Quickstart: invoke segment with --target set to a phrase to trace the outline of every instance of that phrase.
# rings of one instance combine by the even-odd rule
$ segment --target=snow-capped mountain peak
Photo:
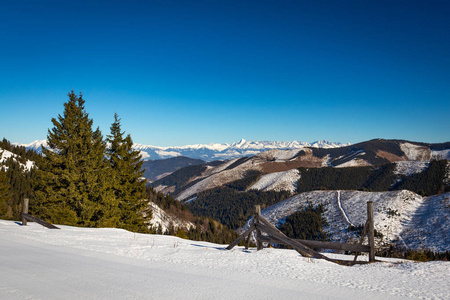
[[[199,144],[180,146],[164,147],[140,144],[134,144],[133,148],[141,152],[142,158],[155,160],[157,159],[163,159],[180,156],[184,156],[196,159],[201,159],[206,161],[230,159],[246,156],[255,155],[265,151],[276,149],[290,150],[293,149],[300,149],[305,147],[330,148],[342,147],[350,144],[335,143],[324,140],[311,143],[296,141],[289,142],[275,141],[249,141],[242,139],[231,144],[224,143]],[[32,149],[38,153],[42,153],[42,147],[48,147],[47,140],[37,140],[29,144],[24,144],[14,143],[14,145],[24,146],[28,149]]]

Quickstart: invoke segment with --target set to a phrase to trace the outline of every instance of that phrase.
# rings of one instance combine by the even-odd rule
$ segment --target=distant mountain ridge
[[[235,159],[240,157],[257,155],[262,152],[275,149],[282,150],[301,149],[307,147],[319,148],[324,149],[337,148],[350,145],[349,143],[345,144],[337,142],[331,142],[322,140],[311,143],[295,141],[290,142],[270,141],[247,141],[243,139],[232,144],[224,143],[199,144],[180,146],[166,147],[138,144],[134,144],[133,148],[140,151],[144,160],[154,160],[165,159],[174,157],[183,156],[194,159],[200,159],[206,161]],[[37,140],[29,144],[14,143],[14,145],[24,146],[28,149],[32,149],[38,153],[42,153],[42,147],[47,147],[47,140]]]

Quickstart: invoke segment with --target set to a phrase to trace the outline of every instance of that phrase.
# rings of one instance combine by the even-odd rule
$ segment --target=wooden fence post
[[[29,200],[28,198],[24,198],[23,207],[23,213],[28,214]],[[26,226],[27,225],[27,221],[25,217],[22,216],[22,226]]]
[[[263,245],[261,239],[260,241],[261,231],[258,229],[256,229],[256,234],[257,250],[259,250],[263,249]],[[260,224],[259,217],[261,214],[261,209],[260,205],[256,205],[255,208],[255,217],[254,215],[255,220],[255,224]]]
[[[374,232],[374,228],[373,207],[373,201],[368,201],[367,204],[367,212],[368,232],[368,240],[370,249],[369,256],[369,262],[374,262],[375,260],[375,253]]]

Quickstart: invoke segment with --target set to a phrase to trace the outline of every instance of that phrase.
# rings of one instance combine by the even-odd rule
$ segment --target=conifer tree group
[[[85,102],[81,94],[77,96],[73,91],[68,94],[69,100],[64,105],[64,114],[52,119],[53,127],[48,133],[47,137],[49,149],[43,149],[43,158],[38,168],[34,199],[30,206],[30,210],[37,216],[54,223],[72,225],[94,227],[120,227],[133,230],[146,231],[146,224],[143,215],[146,205],[144,190],[144,183],[138,180],[142,174],[140,170],[142,163],[139,154],[131,149],[132,141],[129,135],[123,140],[123,134],[120,130],[120,120],[116,114],[115,121],[111,127],[112,133],[105,142],[99,128],[92,130],[93,120],[89,118],[84,106]],[[108,147],[106,141],[110,142],[112,146]]]

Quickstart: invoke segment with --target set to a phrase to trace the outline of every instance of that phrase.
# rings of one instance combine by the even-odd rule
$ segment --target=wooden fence
[[[250,228],[238,237],[238,238],[225,249],[230,250],[247,237],[246,249],[248,249],[252,233],[255,231],[257,250],[263,249],[263,243],[272,244],[281,244],[290,246],[303,256],[322,259],[343,265],[350,266],[356,264],[365,264],[371,262],[375,262],[374,231],[373,214],[373,201],[367,201],[367,220],[364,227],[364,231],[361,237],[359,244],[350,244],[335,242],[318,241],[294,239],[290,238],[285,235],[267,220],[261,216],[261,212],[260,205],[256,206],[254,216],[250,224]],[[353,260],[340,260],[330,258],[312,249],[327,249],[351,251],[357,252]],[[358,252],[369,252],[369,261],[357,261]],[[366,234],[368,235],[368,245],[363,245],[363,241]],[[262,235],[263,231],[266,235]]]
[[[60,229],[60,228],[52,224],[42,220],[29,214],[28,213],[28,209],[29,199],[25,197],[24,202],[22,216],[22,226],[26,226],[27,224],[27,220],[36,222],[37,223],[41,225],[50,229]]]

